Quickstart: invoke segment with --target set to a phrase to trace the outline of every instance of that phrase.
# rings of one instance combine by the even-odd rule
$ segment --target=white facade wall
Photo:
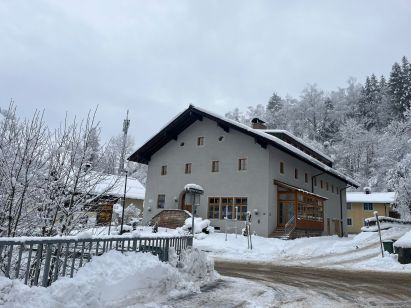
[[[258,235],[267,236],[275,230],[277,223],[277,187],[272,183],[275,179],[311,192],[311,176],[322,172],[318,169],[290,155],[271,146],[265,149],[255,143],[254,138],[232,129],[227,133],[214,122],[204,117],[203,121],[197,121],[178,135],[178,140],[171,140],[151,157],[149,162],[144,211],[144,223],[148,221],[162,209],[157,209],[157,197],[160,193],[165,195],[165,209],[175,209],[179,207],[179,197],[185,185],[189,183],[200,184],[206,192],[201,198],[200,206],[197,210],[197,215],[208,218],[208,197],[248,197],[248,210],[252,212],[253,216],[252,228]],[[335,230],[332,219],[340,219],[340,195],[331,192],[331,184],[336,189],[342,189],[347,184],[328,174],[323,174],[317,177],[317,186],[313,188],[315,193],[328,198],[324,207],[325,218],[324,223],[324,232],[327,232],[327,218],[331,219],[331,234]],[[238,158],[247,158],[247,171],[238,171]],[[343,214],[344,232],[346,232],[346,214],[345,191],[343,191]],[[219,161],[219,173],[211,173],[211,165],[213,160]],[[213,226],[219,227],[224,230],[224,220],[213,219],[211,222]],[[192,163],[192,174],[184,174],[185,163]],[[204,146],[197,146],[197,139],[200,135],[204,137]],[[280,160],[285,163],[285,174],[280,174]],[[161,169],[162,165],[167,165],[167,175],[161,176]],[[298,168],[299,178],[294,179],[294,168]],[[306,171],[310,180],[305,184],[304,177]],[[324,180],[324,189],[320,188],[320,179]],[[329,190],[325,190],[325,181],[329,182]],[[223,141],[217,141],[222,135]]]
[[[149,162],[144,212],[144,222],[148,221],[162,209],[157,209],[157,194],[165,194],[166,201],[165,209],[174,209],[179,207],[179,196],[186,184],[193,183],[201,185],[206,192],[201,198],[200,206],[197,210],[197,215],[207,219],[208,203],[208,197],[248,197],[248,210],[257,209],[259,213],[267,213],[268,199],[270,184],[268,168],[269,152],[254,142],[254,138],[245,135],[231,128],[228,134],[213,121],[204,117],[203,121],[197,121],[179,135],[177,140],[172,140],[154,154]],[[260,235],[267,236],[268,215],[262,215],[253,220],[253,230]],[[238,171],[238,158],[247,158],[247,171]],[[219,160],[219,173],[211,173],[211,164],[213,160]],[[224,220],[212,219],[212,225],[224,229]],[[192,163],[192,174],[184,174],[185,163]],[[204,146],[197,146],[197,140],[199,136],[204,136]],[[162,165],[167,165],[167,175],[160,176]],[[224,137],[223,141],[217,141],[220,136]],[[184,146],[179,145],[184,141]]]

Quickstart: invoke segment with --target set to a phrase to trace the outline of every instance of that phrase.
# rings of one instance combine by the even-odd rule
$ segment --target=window
[[[313,180],[314,186],[317,186],[317,182],[316,177],[313,177]]]
[[[239,219],[237,220],[245,221],[247,216],[247,198],[241,197],[235,197],[234,200],[234,219]],[[237,209],[237,217],[235,215],[236,213],[236,207]]]
[[[231,219],[233,218],[233,198],[228,198],[224,197],[222,198],[221,199],[221,219],[224,219],[224,217],[228,217],[226,218]]]
[[[337,188],[336,186],[336,190],[337,196],[339,193],[338,186]]]
[[[320,180],[320,187],[322,190],[323,186],[323,182],[324,181]]]
[[[241,171],[247,170],[247,160],[246,158],[242,158],[238,160],[238,170]]]
[[[329,185],[327,181],[326,183],[326,189],[328,192],[329,189]]]
[[[223,219],[227,215],[228,219],[236,219],[236,213],[237,215],[237,219],[242,221],[246,221],[247,211],[247,197],[221,197],[223,198],[215,197],[209,197],[208,202],[208,219]]]
[[[186,144],[183,142],[182,142],[180,143],[180,147],[182,147]]]
[[[346,206],[347,210],[351,210],[351,203],[347,203]]]
[[[219,172],[219,161],[212,161],[212,172]]]
[[[285,173],[284,168],[284,162],[280,162],[280,173],[283,174]]]
[[[165,196],[164,194],[160,194],[158,195],[157,204],[157,208],[164,208],[165,204]]]
[[[294,172],[295,179],[298,179],[298,170],[299,169],[295,168],[295,174]]]
[[[224,140],[224,136],[220,136],[218,139],[219,142],[222,142]]]
[[[308,175],[309,174],[305,173],[305,183],[308,183]]]
[[[352,225],[352,218],[347,218],[347,225],[350,226]]]
[[[163,165],[161,168],[161,175],[167,175],[167,165]]]
[[[220,215],[220,198],[212,197],[209,198],[208,211],[208,218],[211,219],[219,219]]]
[[[334,187],[335,186],[331,185],[331,190],[333,194],[334,192]]]
[[[185,174],[191,174],[192,164],[190,163],[186,163],[185,166]]]
[[[204,144],[204,137],[198,137],[197,140],[197,146],[203,146]]]
[[[372,211],[373,209],[373,203],[364,203],[364,211]]]

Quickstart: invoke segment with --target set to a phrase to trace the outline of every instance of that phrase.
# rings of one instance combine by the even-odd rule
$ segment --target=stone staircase
[[[157,223],[158,227],[160,227],[172,229],[176,229],[177,227],[181,227],[184,225],[185,221],[187,218],[191,217],[191,213],[187,211],[183,210],[169,209],[171,210],[163,210],[152,218],[149,225],[153,225]]]
[[[300,238],[305,237],[309,237],[320,236],[322,235],[322,231],[313,230],[309,230],[295,229],[289,234],[285,235],[284,227],[277,227],[272,233],[269,237],[273,238],[277,238],[285,240]]]

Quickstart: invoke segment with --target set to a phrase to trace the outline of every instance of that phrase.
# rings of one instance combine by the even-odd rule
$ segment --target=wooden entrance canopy
[[[280,181],[274,180],[274,184],[277,185],[277,193],[278,225],[284,225],[284,222],[289,221],[291,215],[295,216],[294,223],[296,229],[311,230],[324,230],[324,201],[328,199],[318,194],[312,193],[297,187],[285,183]],[[288,210],[284,212],[283,207],[288,207],[289,209],[293,209],[293,211]]]

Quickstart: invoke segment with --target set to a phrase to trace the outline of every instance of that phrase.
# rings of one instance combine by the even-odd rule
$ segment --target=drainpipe
[[[326,172],[322,172],[320,173],[315,175],[311,177],[311,181],[312,187],[311,192],[314,193],[314,178],[316,178],[316,177],[321,175],[325,173]]]
[[[353,186],[351,185],[349,185],[345,187],[340,189],[340,211],[341,221],[340,226],[341,224],[341,237],[343,237],[344,232],[343,221],[343,217],[342,200],[342,191],[347,189],[348,188]]]

